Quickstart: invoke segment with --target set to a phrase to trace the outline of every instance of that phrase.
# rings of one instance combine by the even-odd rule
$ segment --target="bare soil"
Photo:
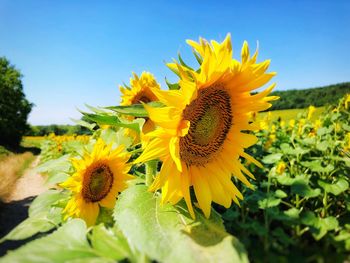
[[[31,164],[24,172],[22,177],[18,179],[8,195],[0,203],[0,239],[11,231],[11,230],[28,217],[28,209],[31,203],[36,196],[43,192],[47,190],[47,188],[44,183],[45,183],[45,178],[41,175],[35,172],[35,168],[38,164],[40,160],[38,156]],[[0,245],[0,257],[4,255],[9,251],[17,248],[36,237],[33,237],[26,240],[16,241],[6,241]]]
[[[37,166],[40,160],[37,156],[30,166],[24,173],[17,181],[13,188],[11,193],[2,201],[5,203],[9,203],[9,202],[22,200],[32,196],[36,196],[47,190],[44,184],[46,179],[41,175],[35,172],[34,168]]]

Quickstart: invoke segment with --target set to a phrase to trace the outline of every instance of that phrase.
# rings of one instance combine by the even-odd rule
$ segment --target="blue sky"
[[[270,71],[277,71],[279,75],[275,78],[278,90],[307,88],[341,82],[350,81],[350,1],[318,1],[314,0],[272,1],[96,1],[34,1],[0,0],[0,56],[5,56],[23,72],[24,89],[28,99],[36,105],[29,117],[30,124],[71,123],[70,118],[81,118],[76,108],[84,109],[84,103],[96,106],[106,106],[115,105],[120,102],[119,84],[128,83],[132,70],[138,74],[145,70],[152,72],[163,85],[165,75],[171,80],[176,80],[171,71],[167,69],[164,63],[176,57],[179,50],[185,59],[194,64],[190,48],[185,44],[186,39],[196,39],[200,36],[210,39],[223,40],[227,33],[231,32],[235,58],[239,58],[241,46],[244,40],[248,40],[252,51],[259,40],[260,60],[271,58]]]

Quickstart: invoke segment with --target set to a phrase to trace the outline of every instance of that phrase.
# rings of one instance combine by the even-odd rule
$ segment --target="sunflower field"
[[[129,85],[120,86],[122,97],[120,105],[105,107],[88,107],[89,112],[82,112],[85,120],[78,123],[92,131],[92,136],[50,136],[38,138],[41,149],[40,165],[35,170],[44,176],[49,190],[36,197],[29,207],[29,217],[1,239],[0,243],[10,240],[28,240],[26,244],[4,256],[0,262],[232,262],[344,262],[350,259],[350,94],[340,100],[338,105],[329,106],[317,119],[313,118],[315,108],[311,106],[296,118],[272,120],[270,112],[261,116],[258,112],[267,111],[278,97],[269,95],[275,84],[262,89],[276,74],[268,71],[270,61],[257,62],[258,51],[251,55],[247,42],[243,44],[240,60],[233,59],[230,34],[220,43],[200,38],[199,42],[188,40],[198,64],[195,69],[186,64],[179,54],[178,61],[166,65],[179,77],[178,83],[168,83],[168,90],[161,89],[159,84],[151,73],[134,74]],[[36,141],[35,137],[26,140]]]

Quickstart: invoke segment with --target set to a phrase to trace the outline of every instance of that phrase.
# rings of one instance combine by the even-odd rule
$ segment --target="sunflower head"
[[[130,78],[130,87],[124,86],[120,86],[120,90],[122,94],[122,98],[121,105],[123,106],[127,106],[135,104],[146,103],[159,100],[155,94],[154,90],[158,90],[161,88],[152,74],[148,72],[143,72],[139,78],[134,72],[133,74],[133,78]],[[145,122],[142,129],[144,133],[154,130],[154,123],[150,119],[146,118]],[[139,140],[139,135],[134,131],[129,129],[125,129],[125,134],[126,136],[134,138],[135,142]],[[134,118],[128,115],[128,120],[133,120]]]
[[[252,122],[251,115],[267,109],[271,106],[270,101],[278,98],[267,95],[271,92],[275,85],[270,86],[262,92],[253,94],[252,92],[267,83],[276,73],[266,73],[270,63],[268,60],[257,64],[257,50],[251,57],[249,51],[248,44],[244,42],[241,54],[241,62],[232,58],[232,48],[230,35],[221,43],[214,41],[209,42],[201,38],[198,43],[191,40],[187,42],[193,48],[200,65],[198,70],[194,70],[183,63],[174,62],[167,65],[180,77],[179,83],[180,89],[167,91],[153,90],[165,107],[161,108],[155,108],[145,105],[151,120],[158,126],[156,130],[147,134],[147,143],[142,154],[135,162],[143,162],[158,158],[163,162],[161,170],[150,188],[151,192],[162,188],[162,201],[175,204],[184,197],[190,213],[194,217],[189,188],[193,187],[198,205],[209,218],[212,201],[227,207],[231,206],[232,201],[237,202],[244,197],[232,182],[230,177],[233,175],[249,187],[252,187],[245,175],[254,178],[250,171],[241,164],[240,157],[246,158],[251,162],[261,166],[258,162],[244,151],[248,147],[256,143],[257,139],[251,132],[259,128],[259,124]]]
[[[130,78],[130,87],[124,86],[120,86],[120,90],[122,94],[121,100],[121,106],[127,106],[135,104],[146,103],[158,100],[152,89],[160,89],[159,85],[152,74],[148,72],[143,72],[139,78],[134,72],[133,74],[133,78]]]
[[[307,119],[310,120],[311,120],[312,116],[313,116],[315,111],[316,111],[316,108],[314,106],[310,105],[308,108]]]
[[[69,217],[76,217],[84,219],[88,225],[93,225],[95,222],[99,213],[100,205],[110,209],[114,207],[118,193],[127,187],[126,181],[134,178],[128,172],[130,168],[130,164],[126,163],[129,159],[129,154],[125,153],[123,146],[113,149],[102,141],[100,138],[96,143],[91,153],[86,152],[82,159],[71,159],[75,170],[73,175],[67,179],[68,180],[60,185],[64,188],[69,189],[72,193],[71,199],[68,201],[67,205],[63,211],[65,215],[65,219]]]

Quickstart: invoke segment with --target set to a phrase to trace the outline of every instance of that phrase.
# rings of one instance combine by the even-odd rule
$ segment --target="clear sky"
[[[80,118],[80,114],[75,108],[85,109],[84,103],[95,106],[106,106],[117,105],[120,101],[119,84],[128,83],[132,70],[138,74],[145,70],[152,72],[163,85],[165,75],[171,80],[176,80],[171,71],[167,69],[164,63],[176,57],[179,50],[187,61],[194,62],[191,56],[191,50],[185,42],[186,38],[197,40],[199,36],[209,39],[223,40],[227,33],[231,32],[235,57],[239,58],[242,42],[247,39],[253,51],[259,40],[260,60],[271,58],[270,71],[277,71],[278,75],[275,79],[278,90],[307,88],[341,82],[350,81],[350,1],[293,0],[287,1],[144,1],[78,1],[0,0],[0,56],[5,56],[22,71],[24,88],[27,98],[36,105],[29,117],[29,122],[34,125],[55,123],[60,124],[71,123],[70,118]]]

